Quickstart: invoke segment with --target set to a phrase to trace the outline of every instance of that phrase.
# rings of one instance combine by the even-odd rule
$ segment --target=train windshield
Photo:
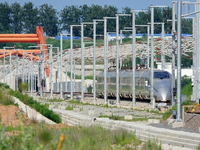
[[[154,72],[154,78],[160,78],[161,79],[170,78],[169,73],[165,72]]]

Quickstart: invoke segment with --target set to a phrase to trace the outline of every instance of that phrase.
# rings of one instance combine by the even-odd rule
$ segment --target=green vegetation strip
[[[65,127],[61,129],[51,128],[47,128],[46,125],[39,125],[27,127],[23,126],[21,122],[20,126],[15,128],[11,127],[7,127],[13,135],[8,138],[5,134],[6,128],[2,125],[0,126],[1,134],[2,135],[0,145],[0,149],[28,149],[30,150],[41,149],[55,150],[58,144],[61,132],[65,137],[63,143],[62,141],[62,146],[61,150],[67,149],[68,150],[73,150],[75,149],[80,150],[84,149],[93,150],[126,149],[137,149],[136,145],[137,146],[141,144],[141,141],[136,137],[135,133],[131,132],[131,133],[121,129],[114,131],[104,129],[100,126],[80,127],[82,126],[76,127],[71,127],[69,128]],[[131,145],[131,148],[128,147]],[[17,128],[17,133],[16,131]]]
[[[157,119],[153,117],[152,117],[146,118],[148,117],[141,118],[143,117],[139,118],[134,118],[130,120],[125,120],[124,117],[120,116],[116,116],[112,115],[113,116],[100,115],[99,118],[108,118],[114,120],[128,121],[147,121],[149,119]]]
[[[34,101],[32,97],[30,97],[26,94],[24,95],[18,91],[14,91],[11,89],[9,89],[9,86],[5,85],[4,86],[1,82],[0,84],[0,88],[3,90],[0,90],[1,91],[7,91],[7,97],[13,96],[17,98],[25,104],[28,105],[33,108],[44,116],[57,123],[61,123],[61,118],[51,110],[48,109],[45,105],[41,105],[39,102]],[[0,93],[0,100],[2,99],[1,96],[2,97]],[[11,103],[14,104],[14,101]],[[0,102],[2,102],[1,100]],[[4,93],[5,95],[5,92]]]

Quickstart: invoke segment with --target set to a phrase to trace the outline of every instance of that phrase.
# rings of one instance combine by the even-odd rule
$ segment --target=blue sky
[[[122,8],[125,7],[129,7],[135,10],[138,10],[145,9],[151,5],[166,5],[172,7],[172,0],[31,0],[33,1],[29,0],[37,6],[39,6],[45,3],[53,5],[55,9],[59,10],[58,11],[62,10],[64,6],[68,5],[69,6],[74,5],[78,5],[78,6],[86,4],[89,6],[93,4],[102,6],[105,4],[109,5],[116,6],[121,13]],[[21,4],[22,6],[25,2],[29,2],[26,0],[6,0],[9,4],[16,2],[15,1]],[[190,11],[192,11],[194,7],[195,6],[190,6]],[[1,2],[5,3],[5,0],[1,0],[0,1]],[[195,0],[191,0],[189,1],[195,2]],[[185,8],[185,6],[184,5],[183,8],[183,12]]]

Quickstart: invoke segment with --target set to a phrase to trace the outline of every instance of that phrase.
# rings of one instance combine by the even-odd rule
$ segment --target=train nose
[[[170,100],[171,98],[171,85],[166,82],[162,81],[160,84],[156,84],[155,90],[156,88],[157,92],[157,100],[166,101],[166,100]]]

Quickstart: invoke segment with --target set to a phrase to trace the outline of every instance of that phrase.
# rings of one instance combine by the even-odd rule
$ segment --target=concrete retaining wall
[[[163,128],[159,128],[143,124],[135,123],[134,122],[118,121],[111,120],[108,118],[96,118],[80,114],[80,113],[65,110],[53,109],[52,108],[53,111],[61,116],[63,122],[61,123],[65,123],[71,126],[79,126],[79,125],[83,126],[100,125],[104,128],[112,130],[116,130],[121,128],[131,132],[135,132],[137,137],[144,141],[146,141],[149,139],[156,139],[163,144],[171,145],[176,146],[193,149],[196,149],[200,142],[200,134],[198,133],[192,133],[181,131],[167,129]]]
[[[52,124],[56,124],[56,123],[49,119],[45,117],[32,108],[26,105],[18,99],[15,97],[14,96],[15,104],[16,102],[19,106],[19,110],[20,109],[27,115],[29,119],[33,119],[41,123],[49,124],[54,125]]]

